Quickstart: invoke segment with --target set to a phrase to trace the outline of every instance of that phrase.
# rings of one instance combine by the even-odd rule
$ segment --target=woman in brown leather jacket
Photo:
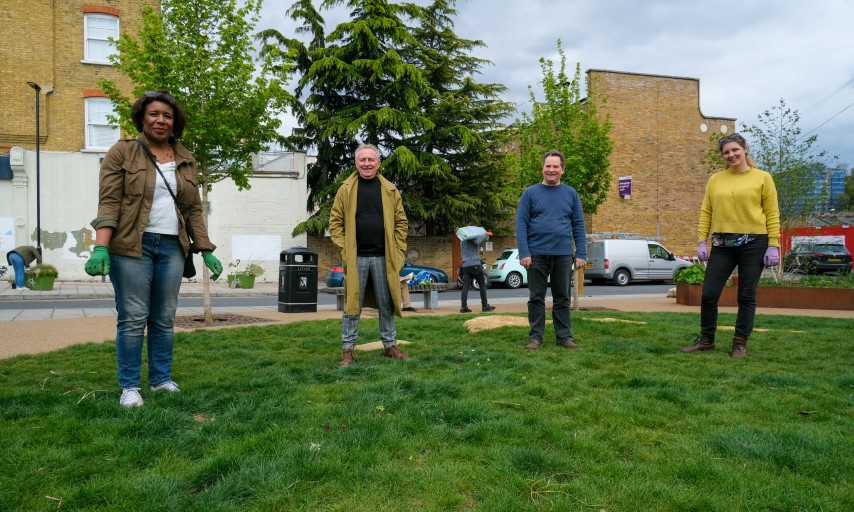
[[[179,392],[179,387],[171,378],[174,333],[173,328],[186,254],[200,251],[215,280],[222,271],[222,264],[211,254],[216,247],[209,239],[202,211],[196,163],[192,154],[178,142],[186,123],[185,115],[172,96],[162,91],[149,91],[136,100],[130,114],[141,135],[135,139],[120,140],[106,153],[100,172],[98,217],[92,221],[96,234],[95,248],[84,268],[89,275],[109,275],[114,287],[118,317],[116,344],[119,383],[123,391],[119,404],[128,407],[143,406],[140,393],[141,358],[144,335],[148,329],[148,381],[152,391]]]

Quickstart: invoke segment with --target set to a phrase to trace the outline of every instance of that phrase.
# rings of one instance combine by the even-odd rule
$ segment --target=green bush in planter
[[[674,283],[697,284],[702,284],[705,276],[705,266],[700,264],[692,264],[694,265],[681,269],[674,275]]]
[[[255,278],[262,275],[264,272],[263,268],[259,265],[254,263],[249,265],[243,270],[235,270],[227,275],[227,280],[229,288],[253,288],[254,284]],[[229,264],[229,266],[238,266],[240,259],[234,264]]]
[[[58,276],[58,270],[53,266],[49,264],[40,264],[32,267],[27,270],[25,276],[25,286],[33,290],[52,290],[55,280]]]

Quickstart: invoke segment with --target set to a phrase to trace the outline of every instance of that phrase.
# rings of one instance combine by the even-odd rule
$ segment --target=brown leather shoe
[[[391,346],[391,347],[384,350],[384,356],[397,360],[405,360],[409,357],[403,352],[395,345]]]
[[[567,338],[558,341],[557,344],[558,347],[569,349],[578,349],[583,346],[577,343],[571,338]]]
[[[537,350],[543,343],[543,341],[538,339],[531,339],[530,342],[524,347],[528,350]]]
[[[705,351],[714,350],[715,348],[714,340],[701,336],[696,339],[693,344],[683,348],[681,352],[688,353],[698,351]]]
[[[352,365],[355,361],[354,354],[354,350],[350,349],[351,350],[344,350],[342,359],[338,365],[340,367]]]
[[[746,346],[747,340],[740,336],[735,336],[732,341],[732,346],[731,357],[746,357],[747,355]]]

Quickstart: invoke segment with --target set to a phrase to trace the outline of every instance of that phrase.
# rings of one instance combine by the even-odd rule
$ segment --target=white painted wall
[[[214,184],[209,196],[211,211],[209,218],[209,235],[218,247],[214,254],[222,261],[227,272],[239,257],[241,270],[248,263],[260,264],[265,272],[257,281],[277,281],[280,251],[307,244],[305,235],[292,238],[291,233],[295,225],[307,218],[305,207],[307,194],[305,153],[288,153],[258,159],[256,167],[258,174],[250,178],[251,189],[240,191],[230,180]],[[58,268],[61,281],[99,281],[100,277],[89,277],[82,269],[94,241],[94,231],[90,223],[97,213],[99,167],[103,154],[95,153],[41,151],[39,170],[43,259]],[[37,191],[35,151],[24,151],[24,166],[13,166],[14,180],[0,180],[0,229],[7,228],[0,236],[0,264],[5,264],[5,253],[20,245],[35,245]],[[196,258],[197,269],[202,265],[201,257]]]

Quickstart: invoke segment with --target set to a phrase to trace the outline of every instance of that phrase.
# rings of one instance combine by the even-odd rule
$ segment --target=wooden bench
[[[427,285],[416,285],[410,287],[410,293],[415,292],[423,292],[424,298],[424,308],[431,310],[438,309],[438,300],[439,292],[446,290],[450,285],[443,283],[435,283]],[[336,309],[342,312],[345,308],[345,295],[343,287],[330,288],[336,295]]]

